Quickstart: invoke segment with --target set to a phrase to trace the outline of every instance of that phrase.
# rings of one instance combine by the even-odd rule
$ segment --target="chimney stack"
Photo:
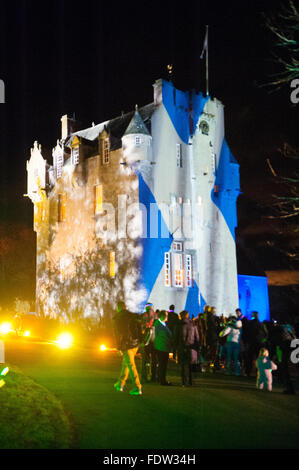
[[[157,79],[153,85],[154,91],[154,104],[157,105],[161,104],[162,102],[162,79]]]
[[[61,139],[63,140],[67,138],[71,133],[76,132],[77,128],[76,122],[75,118],[70,118],[67,114],[61,117]]]

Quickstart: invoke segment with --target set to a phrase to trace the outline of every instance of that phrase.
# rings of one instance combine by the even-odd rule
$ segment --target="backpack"
[[[143,337],[142,342],[144,345],[144,346],[148,346],[149,344],[154,342],[155,336],[155,327],[153,326],[151,327],[146,327],[143,333]]]

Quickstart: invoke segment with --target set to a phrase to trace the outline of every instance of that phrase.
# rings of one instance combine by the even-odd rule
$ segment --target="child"
[[[269,351],[265,348],[260,348],[259,355],[257,361],[257,367],[258,371],[257,376],[257,383],[256,385],[258,389],[263,389],[265,384],[268,391],[272,391],[272,370],[276,370],[277,366],[269,359]]]

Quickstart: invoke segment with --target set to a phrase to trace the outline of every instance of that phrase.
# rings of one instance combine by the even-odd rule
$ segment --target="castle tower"
[[[224,107],[220,101],[193,91],[182,91],[175,88],[172,82],[157,80],[154,85],[154,99],[152,103],[130,113],[80,131],[69,130],[66,116],[62,120],[63,140],[53,151],[54,167],[48,167],[36,145],[28,170],[28,190],[34,203],[33,175],[41,171],[42,183],[48,179],[46,215],[38,227],[37,250],[44,267],[54,263],[59,267],[51,272],[41,268],[37,274],[37,284],[43,289],[43,297],[37,300],[46,310],[45,314],[59,313],[63,307],[66,314],[71,317],[73,311],[86,316],[113,309],[117,300],[122,297],[131,309],[141,312],[146,302],[151,301],[157,309],[166,309],[174,303],[177,312],[185,309],[196,316],[206,304],[215,306],[218,314],[230,315],[238,305],[238,296],[235,230],[237,223],[236,202],[239,192],[239,168],[226,143],[224,125]],[[122,220],[122,230],[117,226],[129,205],[132,212]],[[134,232],[134,236],[129,235],[126,224],[128,220]],[[106,226],[117,227],[111,234]]]

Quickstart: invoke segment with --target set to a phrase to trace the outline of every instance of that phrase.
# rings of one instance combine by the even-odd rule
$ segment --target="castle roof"
[[[124,114],[115,118],[85,129],[72,133],[65,143],[66,146],[69,146],[75,135],[82,137],[90,141],[94,141],[106,129],[110,137],[110,145],[111,151],[121,147],[121,138],[129,129],[132,122],[136,121],[135,116],[137,112],[131,112]],[[143,133],[150,136],[150,119],[156,107],[155,103],[151,103],[144,106],[137,111],[142,124]]]
[[[124,136],[132,134],[141,134],[150,135],[148,129],[147,129],[143,120],[140,115],[138,110],[138,106],[136,104],[136,108],[135,113],[128,126],[124,134]]]

